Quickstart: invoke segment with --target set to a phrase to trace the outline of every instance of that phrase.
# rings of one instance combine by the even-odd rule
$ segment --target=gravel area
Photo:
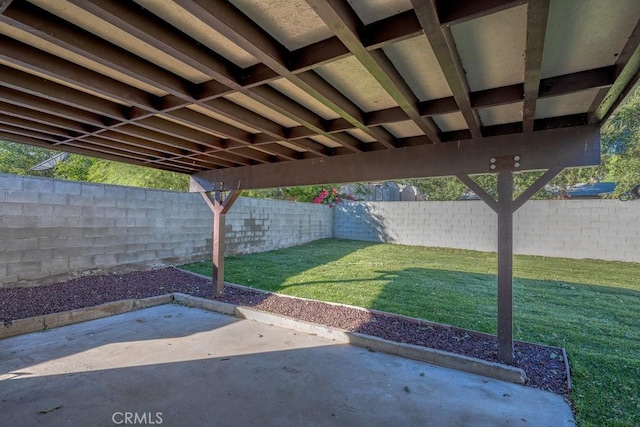
[[[0,322],[9,322],[17,319],[81,308],[124,299],[141,298],[175,292],[242,305],[303,320],[379,337],[393,341],[440,349],[497,363],[497,343],[494,337],[399,316],[315,301],[293,298],[240,287],[226,287],[223,296],[214,298],[209,280],[172,267],[154,270],[81,277],[64,282],[42,286],[0,289]],[[519,342],[515,342],[515,365],[525,370],[528,380],[527,385],[569,397],[568,380],[561,349]]]

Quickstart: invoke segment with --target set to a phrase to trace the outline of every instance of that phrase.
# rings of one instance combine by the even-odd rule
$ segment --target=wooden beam
[[[513,350],[513,211],[512,207],[513,189],[513,173],[509,171],[498,172],[498,208],[497,212],[498,232],[498,329],[498,350],[497,354],[498,360],[507,364],[513,364],[514,359]]]
[[[611,87],[614,83],[616,78],[616,66],[608,66],[600,68],[546,78],[540,81],[539,91],[536,91],[538,97],[543,98],[563,95],[587,90]]]
[[[2,78],[0,82],[2,86],[34,96],[54,101],[58,103],[76,108],[97,114],[117,120],[122,120],[126,119],[121,105],[98,97],[89,96],[85,93],[51,81],[2,65],[0,65],[0,74]]]
[[[2,14],[11,4],[13,0],[0,0],[0,14]]]
[[[528,0],[475,0],[471,1],[465,0],[436,0],[437,9],[440,22],[444,25],[452,25],[461,23],[473,19],[475,19],[507,9],[525,4]]]
[[[536,106],[542,71],[542,63],[550,0],[529,0],[527,11],[527,31],[525,57],[525,67],[523,115],[523,132],[529,132],[533,131],[534,126]]]
[[[187,108],[185,108],[166,113],[161,114],[173,121],[189,126],[201,132],[210,133],[214,133],[219,137],[225,137],[242,143],[246,145],[250,145],[251,136],[250,132],[234,127],[228,124],[212,118],[206,115]]]
[[[616,62],[616,78],[615,82],[601,102],[597,107],[590,118],[590,122],[600,123],[606,121],[618,107],[623,99],[636,87],[640,71],[640,20],[636,25],[633,31],[620,54]]]
[[[0,123],[21,128],[46,133],[61,138],[65,138],[69,136],[69,132],[67,130],[54,126],[37,122],[34,122],[26,118],[19,116],[4,114],[0,112]]]
[[[0,130],[0,139],[12,142],[35,146],[48,149],[71,152],[72,153],[109,160],[133,164],[140,166],[155,166],[145,163],[145,159],[140,159],[124,156],[116,150],[103,150],[99,147],[95,147],[90,144],[79,144],[60,146],[52,146],[52,144],[35,138],[12,134]],[[157,168],[185,174],[194,173],[198,168],[186,168],[169,165],[164,165],[155,167]]]
[[[587,125],[588,122],[586,113],[580,113],[578,114],[564,116],[552,117],[541,119],[535,120],[534,127],[534,131],[546,130],[567,127],[574,127]]]
[[[186,126],[182,126],[177,123],[156,116],[134,122],[135,126],[159,133],[178,138],[183,141],[185,141],[195,144],[194,149],[198,149],[198,146],[219,149],[223,149],[225,145],[225,140],[221,138]],[[190,146],[188,143],[183,142],[182,146],[186,148]]]
[[[540,98],[559,96],[581,91],[599,88],[607,88],[613,85],[615,65],[601,68],[589,70],[541,79],[539,83],[540,89],[539,94]],[[483,90],[470,93],[471,105],[473,109],[484,108],[522,102],[524,98],[524,84],[515,84],[507,86]],[[421,116],[430,116],[460,112],[454,97],[443,98],[420,102],[418,107]],[[383,124],[403,121],[407,120],[407,115],[400,107],[395,107],[387,109],[373,111],[366,113],[366,124],[371,127]],[[356,128],[344,118],[326,121],[326,128],[331,132],[339,132]],[[315,134],[308,128],[290,128],[290,138],[307,137]],[[603,89],[606,93],[607,89]]]
[[[288,65],[290,54],[282,45],[227,1],[217,0],[175,0],[179,5],[190,13],[209,25],[255,57],[278,74],[284,77],[318,101],[344,118],[376,140],[390,147],[394,147],[394,137],[387,132],[368,128],[364,123],[364,113],[353,103],[313,71],[296,74],[291,71]],[[258,101],[289,117],[292,112],[284,111],[278,104],[272,104],[270,99],[253,97]]]
[[[478,184],[469,176],[465,174],[457,174],[456,177],[466,185],[471,190],[495,212],[498,213],[498,202],[484,189]]]
[[[284,132],[283,128],[255,113],[241,107],[230,109],[228,104],[222,107],[211,101],[201,101],[192,98],[192,94],[184,90],[190,86],[186,81],[178,81],[175,76],[150,64],[126,51],[119,51],[116,47],[68,24],[63,31],[58,22],[52,15],[48,21],[29,16],[28,11],[41,13],[48,17],[48,13],[32,7],[25,7],[24,9],[13,11],[7,22],[23,27],[26,31],[33,24],[39,31],[31,31],[44,39],[64,48],[88,57],[101,63],[172,94],[178,98],[178,108],[195,102],[202,107],[270,134],[281,137]],[[113,93],[121,86],[116,82],[115,88],[109,88],[108,84],[99,84],[110,79],[99,75],[94,79],[87,70],[79,79],[89,89],[98,92],[107,91],[107,95],[139,107],[151,108],[151,104],[143,104],[118,93]],[[249,133],[223,122],[206,116],[205,130],[217,132],[222,136],[249,145],[251,136]],[[105,19],[120,22],[124,16],[129,16],[132,12],[123,6],[115,10],[106,10],[102,8],[105,4],[97,0],[93,3],[79,2]],[[143,20],[155,35],[157,31],[160,37],[153,43],[158,46],[171,40],[178,46],[186,46],[189,41],[168,34],[150,19],[138,18],[136,22],[141,24]],[[241,89],[240,85],[229,75],[224,73],[224,63],[217,68],[208,70],[226,83]],[[78,73],[70,73],[72,78],[83,69],[58,58],[53,58],[62,66],[60,72],[71,71]],[[148,116],[142,115],[129,120],[125,117],[119,117],[123,121],[135,121]],[[189,114],[192,118],[198,113],[181,111],[166,114]],[[140,30],[128,24],[126,28],[139,35]],[[186,51],[198,58],[203,57],[191,48]],[[108,111],[100,111],[101,114],[114,118]],[[46,66],[46,61],[40,61],[41,67]],[[101,57],[94,57],[96,52],[100,52]],[[132,89],[131,96],[137,94],[136,90]],[[205,63],[212,66],[211,59]],[[267,121],[269,125],[261,128]],[[273,133],[274,127],[279,132]],[[119,92],[126,94],[125,89]],[[181,58],[187,54],[183,52]],[[170,46],[166,49],[176,48]]]
[[[205,74],[213,76],[223,84],[238,83],[241,69],[220,55],[169,26],[163,21],[158,20],[155,16],[133,2],[114,2],[110,0],[68,0],[73,4],[122,30],[168,54],[187,65]]]
[[[424,33],[419,21],[416,16],[413,10],[408,10],[392,16],[391,16],[364,26],[362,30],[362,41],[368,50],[373,50],[380,49],[386,46],[400,42],[404,40],[418,36]]]
[[[497,357],[500,361],[512,365],[514,361],[513,344],[513,213],[541,189],[563,169],[559,167],[555,167],[548,170],[530,186],[514,201],[513,196],[513,171],[502,171],[498,173],[498,200],[495,199],[472,179],[468,175],[460,174],[456,176],[471,189],[493,210],[497,213],[498,233],[498,345]]]
[[[307,2],[331,29],[355,57],[371,74],[407,115],[432,142],[441,142],[438,135],[439,131],[433,120],[421,116],[418,107],[418,100],[403,78],[382,50],[368,51],[363,44],[359,35],[362,31],[363,26],[356,14],[345,0],[307,0]]]
[[[73,86],[82,88],[87,90],[130,105],[134,105],[140,108],[152,111],[156,110],[154,106],[155,97],[143,91],[96,72],[80,66],[5,36],[0,35],[0,59],[4,59],[10,63],[19,65],[38,74],[61,81]]]
[[[34,110],[20,106],[0,101],[0,112],[10,116],[23,118],[32,121],[32,122],[44,124],[64,129],[67,131],[67,136],[72,133],[87,132],[87,127],[82,124],[70,119],[51,115],[47,113]],[[4,98],[0,92],[0,99]]]
[[[163,139],[154,138],[153,135],[149,135],[145,129],[137,128],[130,125],[125,127],[121,127],[116,130],[110,130],[100,133],[99,137],[116,141],[134,146],[149,148],[154,149],[166,154],[175,155],[181,155],[191,153],[202,153],[202,149],[194,144],[183,146],[176,142],[170,143]],[[136,132],[140,129],[143,133]]]
[[[176,76],[153,64],[134,55],[129,52],[83,30],[41,9],[26,2],[16,2],[0,17],[0,21],[20,29],[62,48],[120,72],[133,78],[183,98],[191,96],[189,92],[190,83]]]
[[[285,129],[276,123],[256,113],[224,99],[217,98],[225,93],[224,89],[228,87],[251,96],[252,94],[243,84],[241,71],[230,62],[196,43],[185,35],[162,24],[149,14],[141,12],[136,6],[120,5],[112,8],[110,2],[102,0],[82,1],[74,1],[78,6],[103,19],[121,28],[130,34],[172,55],[189,65],[211,76],[222,84],[221,88],[216,86],[213,96],[205,91],[194,95],[198,97],[194,102],[204,108],[285,141]],[[248,143],[248,138],[245,132],[225,123],[207,117],[209,128],[239,142]],[[289,106],[293,111],[300,106],[289,100]],[[336,142],[342,143],[337,136],[325,135]],[[294,120],[298,121],[296,115],[287,110],[288,115]],[[179,97],[188,100],[178,93]],[[295,145],[296,141],[288,141]],[[351,148],[347,143],[346,147]]]
[[[183,62],[216,79],[223,86],[216,87],[212,95],[205,90],[193,95],[199,98],[194,102],[204,108],[275,137],[286,141],[284,128],[271,120],[227,100],[219,98],[228,87],[251,96],[251,92],[243,86],[245,78],[239,68],[221,56],[203,47],[183,34],[164,25],[151,15],[140,11],[137,7],[122,4],[112,7],[109,1],[99,0],[86,1],[80,0],[72,0],[77,5],[157,48],[170,53]],[[237,137],[238,130],[227,124],[211,119],[210,127],[231,138]],[[288,114],[293,120],[298,121],[294,111],[299,106],[290,100]],[[327,134],[326,136],[338,143],[342,143],[338,137]],[[236,141],[246,142],[246,139]],[[351,149],[348,143],[344,145]],[[295,141],[288,141],[295,145]]]
[[[212,238],[212,279],[215,296],[223,295],[224,287],[224,270],[226,234],[226,216],[223,212],[220,202],[214,199],[213,202],[215,207],[213,212],[214,214]]]
[[[339,38],[334,36],[293,51],[290,53],[291,71],[295,73],[299,73],[311,70],[319,67],[327,63],[333,62],[337,60],[351,56],[352,54]],[[260,77],[266,80],[270,77],[266,74]],[[252,82],[257,82],[257,75],[252,78]],[[277,73],[272,70],[273,75]]]
[[[412,9],[363,26],[362,32],[362,40],[368,51],[374,50],[423,34],[423,30]],[[315,69],[323,65],[352,55],[338,37],[333,36],[293,51],[289,53],[290,71],[296,74]],[[244,86],[253,86],[263,84],[281,76],[277,73],[263,64],[257,64],[242,70]]]
[[[477,108],[489,107],[503,105],[522,101],[524,97],[524,84],[517,84],[508,86],[473,92],[470,95],[472,107]]]
[[[477,113],[471,106],[470,90],[463,66],[459,55],[449,26],[442,26],[435,5],[435,0],[412,0],[413,7],[422,27],[451,90],[458,106],[468,126],[473,138],[482,138],[480,119]]]
[[[487,137],[480,141],[471,139],[449,143],[415,146],[392,150],[377,151],[246,167],[202,172],[193,176],[201,182],[223,182],[227,189],[235,188],[240,181],[244,189],[280,187],[303,185],[412,178],[487,173],[491,172],[490,161],[492,157],[520,155],[520,171],[546,169],[556,167],[576,167],[600,164],[600,134],[598,126],[579,126],[535,132]]]
[[[60,140],[59,136],[52,135],[51,133],[41,131],[32,127],[30,128],[26,128],[23,126],[17,126],[13,124],[6,123],[1,127],[3,131],[11,134],[23,136],[36,139],[47,142],[51,144],[55,144]]]

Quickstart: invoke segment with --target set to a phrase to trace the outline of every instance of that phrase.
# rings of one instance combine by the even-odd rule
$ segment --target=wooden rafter
[[[618,56],[615,66],[615,82],[606,94],[600,93],[589,110],[590,122],[595,123],[606,121],[620,103],[632,89],[636,87],[638,83],[638,78],[640,71],[640,22],[639,20],[623,49]]]
[[[382,50],[371,51],[367,50],[361,40],[359,34],[362,30],[363,25],[346,1],[338,0],[325,1],[321,0],[307,0],[307,2],[331,29],[348,49],[373,76],[385,90],[398,104],[404,112],[429,138],[433,142],[440,142],[437,127],[433,121],[420,115],[417,98]]]
[[[338,114],[379,142],[390,148],[395,146],[393,136],[382,129],[372,129],[367,127],[364,120],[365,114],[351,101],[330,85],[313,71],[295,74],[288,69],[287,62],[287,52],[285,48],[268,34],[231,5],[222,1],[200,1],[178,0],[178,4],[193,15],[215,27],[219,32],[250,53],[275,72],[284,77],[318,101]],[[286,115],[290,115],[291,111],[282,111],[281,107],[267,98],[253,98]]]
[[[533,131],[534,125],[536,106],[542,71],[542,63],[549,8],[549,0],[529,0],[527,12],[527,31],[525,61],[524,93],[523,112],[523,131],[528,132]]]
[[[471,106],[470,90],[462,64],[449,26],[443,26],[439,19],[438,12],[434,0],[412,0],[415,12],[430,43],[459,108],[469,128],[471,136],[475,138],[481,138],[481,126],[478,114]]]
[[[541,79],[541,57],[546,44],[546,17],[551,12],[548,0],[442,0],[416,1],[413,7],[369,20],[355,4],[344,0],[308,1],[327,37],[289,51],[265,23],[252,17],[249,6],[236,6],[227,1],[178,0],[175,6],[253,57],[254,64],[241,66],[214,45],[204,41],[180,24],[134,2],[114,4],[106,0],[60,0],[93,18],[78,22],[61,8],[28,1],[2,2],[0,25],[11,31],[0,31],[0,124],[6,133],[41,141],[59,149],[75,148],[94,140],[98,155],[105,155],[106,141],[112,141],[123,161],[136,161],[127,150],[149,149],[159,154],[156,160],[141,159],[157,168],[191,161],[189,170],[251,167],[256,165],[322,159],[405,147],[411,148],[435,142],[480,141],[488,137],[599,123],[606,119],[637,83],[640,66],[639,23],[629,35],[614,64],[594,64],[594,68]],[[484,17],[525,4],[528,10],[525,70],[523,81],[471,93],[451,28],[467,22],[489,22]],[[320,67],[348,57],[355,58],[397,104],[388,108],[365,111],[317,71]],[[422,43],[425,35],[453,96],[419,101],[408,83],[406,65],[394,64],[401,42]],[[185,76],[123,44],[90,29],[101,21],[119,29],[121,35],[161,52],[210,80],[191,81]],[[561,96],[598,89],[589,111],[536,119],[535,109],[538,99],[557,97],[548,104],[563,103]],[[523,121],[482,126],[478,117],[490,111],[505,111],[522,106]],[[437,129],[435,121],[461,113],[468,128]],[[246,106],[260,105],[288,118],[286,126],[263,114],[265,110]],[[275,82],[286,78],[302,98],[279,91]],[[413,121],[413,128],[403,137],[392,135],[389,130],[405,126]],[[328,119],[313,106],[328,108],[335,116]],[[251,99],[249,104],[235,102],[237,93]],[[639,12],[631,8],[626,15]],[[73,61],[79,55],[86,60]]]
[[[510,8],[516,7],[526,3],[531,0],[477,0],[473,1],[459,0],[436,0],[439,20],[443,25],[451,25],[456,24],[470,20],[480,18],[489,14],[498,12]]]

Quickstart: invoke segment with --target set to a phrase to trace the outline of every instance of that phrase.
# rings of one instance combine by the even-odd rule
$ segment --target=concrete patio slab
[[[571,426],[575,424],[569,406],[560,396],[522,386],[334,342],[320,337],[198,309],[172,305],[164,305],[54,329],[0,340],[0,424],[15,426],[97,425],[104,426],[141,424],[170,426],[319,425],[550,426]]]

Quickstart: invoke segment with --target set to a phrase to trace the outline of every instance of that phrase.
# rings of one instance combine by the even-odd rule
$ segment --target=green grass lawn
[[[298,247],[264,253],[226,258],[226,281],[290,295],[367,307],[495,334],[497,327],[497,257],[495,253],[328,239]],[[527,256],[516,256],[514,260],[514,335],[518,339],[566,348],[572,366],[573,396],[579,426],[640,426],[640,264]],[[183,268],[206,275],[211,275],[211,263],[196,263]]]

